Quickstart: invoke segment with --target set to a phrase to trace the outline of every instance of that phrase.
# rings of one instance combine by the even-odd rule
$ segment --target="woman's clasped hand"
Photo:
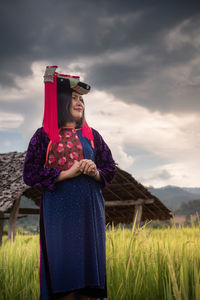
[[[80,166],[80,171],[84,174],[91,176],[95,176],[97,171],[96,165],[92,160],[86,159],[82,159],[80,162],[79,168]]]
[[[74,160],[74,162],[70,169],[62,171],[59,176],[58,175],[57,181],[61,181],[67,179],[76,177],[82,174],[90,176],[94,178],[95,180],[100,181],[101,181],[101,176],[98,170],[97,169],[96,165],[92,160],[88,159],[81,159],[80,161]]]

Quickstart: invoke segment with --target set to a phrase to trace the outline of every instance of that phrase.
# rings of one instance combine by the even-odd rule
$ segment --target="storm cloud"
[[[37,127],[42,126],[44,99],[44,91],[43,76],[46,65],[59,65],[58,71],[79,76],[92,87],[91,92],[85,97],[87,122],[102,134],[111,149],[115,159],[119,166],[130,172],[143,183],[158,186],[170,184],[190,186],[199,185],[199,148],[200,138],[199,133],[200,103],[199,99],[200,87],[200,1],[172,1],[128,1],[108,0],[98,1],[87,0],[83,1],[51,0],[36,1],[24,0],[17,1],[4,0],[0,1],[0,24],[1,36],[0,59],[1,70],[0,75],[0,128],[1,152],[27,150],[27,144]]]
[[[23,78],[32,74],[31,64],[38,61],[50,61],[54,64],[65,65],[74,64],[74,71],[85,73],[85,79],[96,89],[104,90],[111,93],[126,103],[137,103],[151,110],[158,110],[162,112],[177,111],[186,112],[200,109],[198,98],[200,78],[199,72],[200,67],[199,63],[200,59],[199,49],[200,43],[199,35],[200,31],[199,27],[200,4],[196,1],[116,1],[105,1],[97,2],[88,0],[84,1],[26,1],[1,1],[0,7],[1,15],[0,21],[1,35],[0,61],[1,65],[0,82],[2,87],[16,86],[16,76]]]

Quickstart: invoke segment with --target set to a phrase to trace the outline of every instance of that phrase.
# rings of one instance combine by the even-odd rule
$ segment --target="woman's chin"
[[[81,119],[80,115],[79,117],[75,117],[73,118],[74,122],[79,123],[80,123]]]

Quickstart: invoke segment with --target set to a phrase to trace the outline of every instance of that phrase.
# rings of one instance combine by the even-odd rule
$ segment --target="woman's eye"
[[[80,100],[83,104],[83,98],[82,97],[80,98],[75,97],[77,96],[72,96],[72,99],[75,100]]]

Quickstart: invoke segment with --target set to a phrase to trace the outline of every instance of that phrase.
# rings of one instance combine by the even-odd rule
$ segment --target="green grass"
[[[171,227],[164,229],[156,229],[148,228],[144,226],[137,230],[133,226],[132,230],[124,228],[115,229],[113,225],[106,232],[107,283],[109,300],[169,300],[173,299],[196,300],[200,300],[200,222],[197,226],[185,227]],[[39,299],[39,235],[35,235],[25,236],[17,234],[14,243],[8,241],[6,236],[3,237],[3,243],[0,249],[0,300],[26,300]]]
[[[17,234],[14,242],[7,241],[7,237],[3,235],[3,243],[0,249],[0,300],[13,300],[17,299],[26,300],[39,299],[39,235],[24,236]]]

